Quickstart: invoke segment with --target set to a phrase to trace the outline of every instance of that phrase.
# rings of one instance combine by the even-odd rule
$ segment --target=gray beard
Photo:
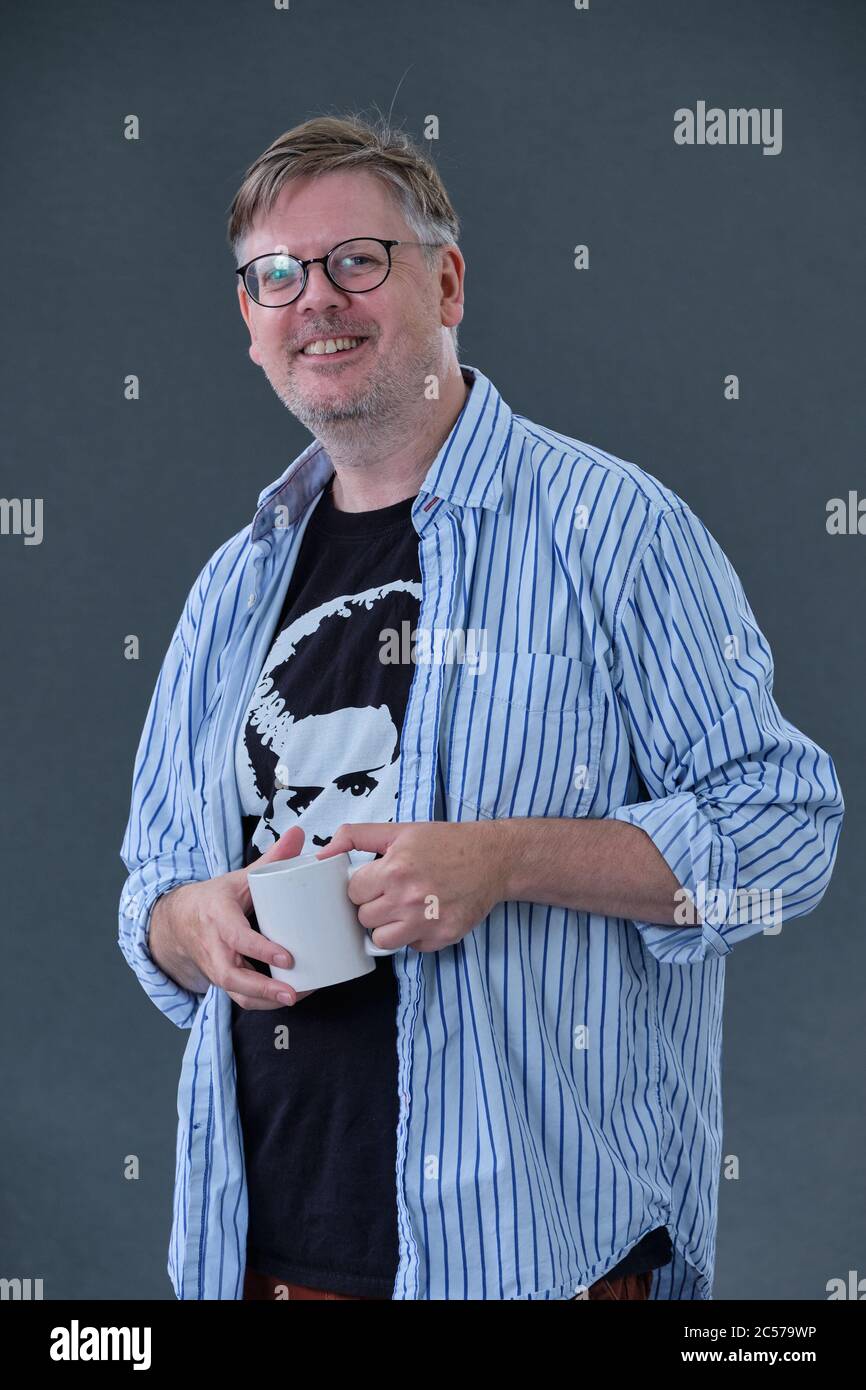
[[[285,406],[312,434],[318,434],[322,429],[341,424],[353,424],[363,427],[370,427],[376,422],[381,424],[383,415],[389,402],[389,396],[377,383],[364,390],[360,396],[346,402],[324,403],[311,403],[299,396],[295,400],[283,398]]]
[[[345,402],[311,402],[296,393],[292,383],[281,398],[289,411],[314,435],[342,426],[347,427],[347,435],[357,434],[363,437],[374,430],[379,434],[387,428],[389,417],[401,414],[394,409],[405,401],[414,384],[422,391],[425,378],[436,371],[435,353],[431,347],[428,353],[409,362],[403,362],[399,377],[386,380],[376,378],[366,386],[360,394]]]

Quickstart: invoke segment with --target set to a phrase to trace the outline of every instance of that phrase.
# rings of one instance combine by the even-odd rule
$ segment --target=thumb
[[[255,863],[270,862],[298,856],[303,846],[306,832],[299,826],[293,826],[282,834],[279,839]]]
[[[282,834],[278,840],[263,854],[251,864],[237,871],[242,877],[246,886],[249,869],[253,868],[260,864],[278,861],[296,857],[302,850],[306,834],[300,826],[293,826]]]

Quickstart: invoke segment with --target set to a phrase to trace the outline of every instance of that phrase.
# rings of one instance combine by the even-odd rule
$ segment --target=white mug
[[[272,977],[290,984],[297,991],[317,989],[360,977],[376,970],[375,957],[393,955],[400,947],[388,949],[376,946],[356,915],[358,910],[347,894],[348,880],[360,865],[351,866],[348,851],[319,860],[314,852],[249,868],[248,881],[259,928],[265,937],[289,950],[295,962],[291,969],[269,965]]]

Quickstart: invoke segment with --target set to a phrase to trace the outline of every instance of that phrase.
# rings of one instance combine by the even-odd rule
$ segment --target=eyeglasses
[[[426,243],[391,239],[361,238],[340,242],[326,256],[305,260],[283,253],[270,253],[256,257],[236,270],[247,292],[254,301],[264,307],[283,307],[298,298],[306,286],[309,266],[321,264],[328,278],[337,288],[352,293],[365,293],[380,286],[392,270],[391,248],[398,245],[439,246],[446,243]]]

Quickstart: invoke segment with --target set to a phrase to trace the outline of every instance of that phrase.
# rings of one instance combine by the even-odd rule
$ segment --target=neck
[[[470,392],[455,359],[440,382],[440,394],[438,400],[426,400],[422,393],[407,402],[386,422],[376,422],[376,428],[355,436],[349,446],[344,438],[329,438],[326,431],[317,431],[336,469],[331,488],[334,504],[340,511],[357,512],[383,508],[417,494],[432,462],[451,431]]]

